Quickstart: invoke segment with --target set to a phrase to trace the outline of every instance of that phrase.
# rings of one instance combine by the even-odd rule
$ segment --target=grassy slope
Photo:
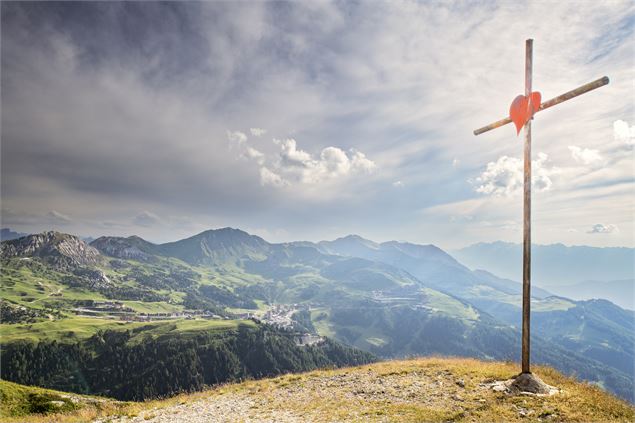
[[[504,422],[525,421],[561,421],[565,422],[618,421],[629,422],[635,420],[635,408],[591,385],[577,382],[549,368],[539,367],[534,370],[547,382],[562,389],[562,393],[549,397],[521,396],[509,396],[479,385],[487,381],[508,379],[517,373],[517,364],[485,362],[469,359],[428,358],[404,361],[391,361],[352,368],[320,371],[228,385],[200,393],[181,395],[166,400],[135,404],[108,402],[98,406],[88,401],[80,410],[43,417],[30,416],[29,421],[86,421],[98,417],[121,415],[135,417],[134,421],[152,421],[154,416],[172,414],[175,421],[193,412],[194,402],[198,410],[207,406],[221,415],[224,409],[230,413],[241,412],[234,418],[249,419],[255,421],[267,419],[280,420],[286,417],[296,417],[308,421],[473,421]],[[16,408],[15,402],[2,402],[3,417]],[[460,379],[464,381],[465,388],[455,384]]]
[[[61,420],[69,422],[82,421],[89,421],[96,413],[109,414],[119,413],[126,407],[126,403],[97,397],[72,394],[36,387],[20,385],[0,379],[0,421],[13,421],[17,422],[32,421],[52,421]],[[42,411],[49,410],[46,415],[35,411]]]
[[[30,340],[34,341],[47,340],[56,340],[62,342],[74,342],[78,339],[87,338],[102,330],[111,329],[115,330],[136,329],[142,329],[141,334],[159,335],[174,331],[185,332],[200,330],[218,330],[235,329],[240,324],[253,325],[253,321],[237,320],[176,320],[149,322],[125,322],[112,320],[78,317],[69,317],[64,319],[27,324],[0,325],[0,339],[3,343],[21,340]],[[73,336],[68,335],[73,332]]]

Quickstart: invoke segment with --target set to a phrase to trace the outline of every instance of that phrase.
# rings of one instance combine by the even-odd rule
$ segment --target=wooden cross
[[[530,374],[530,281],[531,259],[531,230],[530,226],[531,204],[531,122],[534,114],[553,106],[605,85],[609,83],[609,78],[605,76],[599,79],[581,86],[540,104],[540,93],[537,98],[532,95],[532,70],[533,40],[529,38],[526,42],[525,82],[525,95],[517,97],[512,104],[510,111],[510,116],[474,131],[475,136],[512,122],[515,113],[521,108],[523,117],[519,123],[517,115],[514,120],[519,130],[520,126],[524,126],[524,179],[523,238],[523,296],[522,319],[522,373]],[[538,104],[532,104],[532,99],[537,99]]]

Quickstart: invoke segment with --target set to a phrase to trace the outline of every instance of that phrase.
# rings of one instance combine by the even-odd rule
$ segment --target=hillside
[[[145,400],[164,397],[185,391],[191,392],[209,386],[252,378],[268,377],[291,372],[301,372],[320,368],[356,365],[376,361],[370,354],[341,345],[328,339],[312,344],[300,344],[294,334],[250,321],[236,323],[233,327],[219,325],[212,321],[177,321],[99,331],[88,339],[41,340],[37,343],[16,341],[3,343],[0,371],[4,380],[78,393],[108,396],[121,400]]]
[[[324,370],[228,385],[193,394],[185,394],[165,400],[142,403],[122,403],[105,401],[98,406],[87,400],[77,402],[76,411],[39,417],[30,414],[29,421],[36,423],[42,421],[74,422],[83,421],[130,423],[143,422],[193,422],[248,421],[252,422],[273,421],[279,422],[332,421],[419,421],[442,422],[448,421],[483,422],[545,421],[574,422],[631,422],[635,417],[635,408],[592,385],[577,382],[550,368],[540,367],[535,370],[546,382],[562,390],[553,396],[514,395],[492,389],[492,382],[512,378],[519,367],[514,363],[483,362],[471,359],[428,358],[403,361],[390,361],[356,367],[333,370]],[[7,415],[9,406],[3,402],[3,416]]]

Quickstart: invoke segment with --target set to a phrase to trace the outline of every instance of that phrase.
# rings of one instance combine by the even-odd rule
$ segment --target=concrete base
[[[539,377],[532,373],[522,373],[513,378],[509,386],[509,390],[513,393],[529,393],[541,395],[551,395],[558,392],[558,389],[543,382]]]
[[[560,390],[543,382],[539,377],[531,373],[521,373],[513,378],[505,381],[496,381],[489,383],[480,384],[497,392],[503,392],[510,395],[525,395],[548,396],[558,393]]]

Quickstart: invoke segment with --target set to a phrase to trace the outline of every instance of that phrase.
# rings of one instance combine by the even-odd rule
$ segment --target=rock
[[[465,388],[465,383],[463,379],[459,379],[456,381],[456,385],[458,385],[460,387]]]
[[[511,392],[516,393],[528,393],[542,395],[552,395],[560,391],[558,389],[545,383],[537,376],[531,373],[521,373],[513,379],[512,383],[508,385]]]
[[[65,402],[63,401],[55,400],[51,400],[53,401],[49,401],[49,403],[55,406],[60,407],[65,405]]]
[[[546,396],[555,394],[560,392],[558,388],[548,385],[535,375],[530,373],[521,373],[512,379],[505,381],[494,381],[490,383],[481,383],[480,385],[491,389],[497,392],[504,392],[508,394],[518,395],[539,396]]]
[[[136,236],[132,236],[127,238],[115,237],[101,237],[93,241],[90,245],[106,255],[123,259],[132,259],[144,262],[150,262],[154,261],[153,252],[155,254],[156,246]]]
[[[494,383],[492,387],[492,391],[493,390],[496,392],[504,392],[508,390],[507,386],[503,383]]]
[[[0,244],[0,257],[4,258],[21,257],[26,257],[30,258],[37,257],[46,261],[57,269],[61,269],[74,268],[80,265],[94,265],[98,263],[101,257],[98,250],[90,246],[82,240],[75,236],[53,231],[40,233],[9,241],[5,241]]]

